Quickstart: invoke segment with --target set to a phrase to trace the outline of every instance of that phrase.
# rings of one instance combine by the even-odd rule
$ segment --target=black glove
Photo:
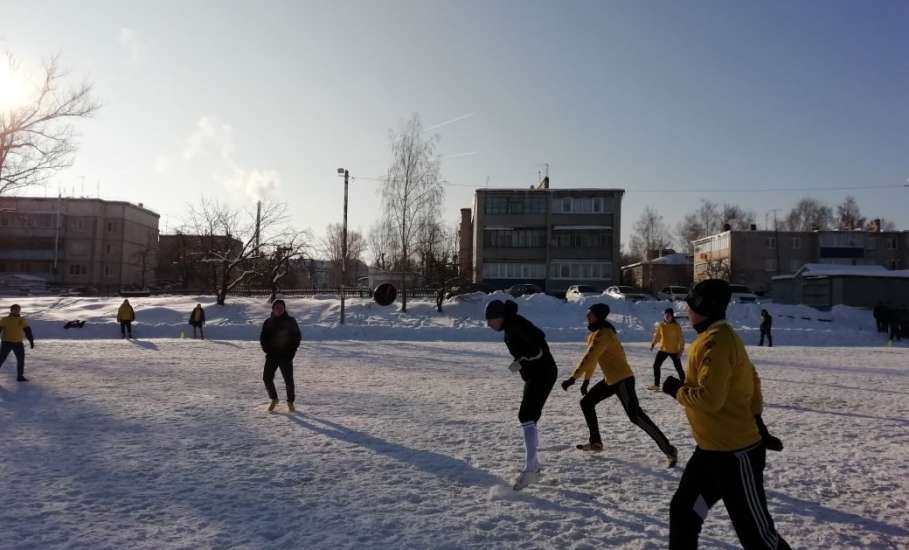
[[[575,383],[575,378],[573,377],[569,377],[568,379],[564,380],[561,384],[562,389],[566,391]]]
[[[673,376],[669,376],[664,382],[662,386],[662,391],[667,394],[674,398],[675,398],[679,390],[683,384],[679,379]]]
[[[590,380],[589,379],[585,379],[582,383],[580,389],[580,393],[585,396],[587,395]]]
[[[30,340],[29,342],[30,344],[30,348],[33,349],[34,349],[35,345],[33,340]]]
[[[783,444],[780,439],[770,434],[760,415],[755,415],[755,420],[762,439],[767,449],[769,450],[778,452],[783,450]]]

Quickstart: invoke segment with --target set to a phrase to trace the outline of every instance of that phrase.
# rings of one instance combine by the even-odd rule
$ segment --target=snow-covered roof
[[[774,279],[781,278],[831,276],[878,277],[897,278],[909,278],[909,270],[889,270],[883,266],[879,265],[851,265],[829,264],[806,264],[791,275],[785,275],[774,277]]]
[[[634,268],[646,263],[652,264],[673,265],[684,265],[692,263],[693,261],[691,257],[685,254],[679,253],[672,254],[669,254],[649,261],[639,262],[623,266],[622,269]]]

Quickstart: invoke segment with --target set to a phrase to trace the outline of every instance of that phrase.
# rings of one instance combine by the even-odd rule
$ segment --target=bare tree
[[[199,236],[202,261],[210,266],[210,281],[216,296],[216,304],[225,305],[228,294],[240,285],[258,274],[257,261],[261,259],[263,250],[274,249],[287,235],[287,230],[283,228],[285,210],[283,206],[273,203],[263,203],[258,225],[255,211],[245,212],[234,210],[220,203],[204,200],[199,205],[191,208],[189,224],[195,234]]]
[[[654,208],[647,206],[634,224],[630,247],[632,254],[645,260],[651,259],[652,254],[660,255],[661,251],[670,246],[671,242],[662,217]]]
[[[796,205],[787,215],[783,221],[783,229],[790,231],[804,231],[827,230],[832,227],[833,219],[832,209],[828,206],[813,198],[803,198]]]
[[[754,213],[746,210],[735,204],[725,203],[721,206],[709,200],[702,200],[700,205],[695,211],[688,214],[676,226],[676,236],[680,249],[692,253],[691,242],[704,237],[721,232],[728,224],[733,231],[747,230],[754,223],[755,217]]]
[[[439,210],[445,192],[440,182],[440,163],[436,150],[438,138],[425,136],[420,116],[415,113],[398,132],[391,132],[392,161],[382,191],[385,213],[390,224],[394,226],[399,246],[400,255],[402,311],[407,311],[407,273],[420,221],[429,218],[439,218]]]
[[[331,279],[339,286],[350,286],[350,270],[362,261],[363,256],[367,249],[367,243],[359,231],[348,230],[347,241],[347,280],[342,281],[343,253],[343,226],[339,224],[332,224],[327,227],[326,234],[321,243],[322,252],[328,260],[331,268]]]
[[[389,271],[394,270],[395,259],[399,254],[399,243],[396,237],[396,232],[395,227],[391,224],[389,219],[386,217],[377,221],[370,230],[367,243],[372,259],[372,265],[376,268],[383,271]]]
[[[290,274],[292,265],[297,261],[305,258],[311,251],[311,239],[309,233],[302,232],[290,232],[274,240],[274,244],[269,245],[268,249],[262,250],[258,264],[258,270],[263,280],[270,290],[269,302],[273,302],[280,291],[282,281]]]
[[[34,96],[23,105],[7,110],[0,109],[0,195],[6,194],[41,184],[58,171],[71,166],[76,147],[73,123],[76,119],[91,117],[101,106],[92,97],[92,85],[85,83],[70,89],[64,89],[65,72],[60,67],[56,57],[45,64],[42,79]],[[21,72],[12,54],[7,52],[4,60],[0,59],[0,63],[8,63],[12,73]]]
[[[846,197],[844,201],[836,207],[836,227],[840,230],[854,230],[863,228],[866,221],[861,215],[860,209],[856,199],[851,195]]]

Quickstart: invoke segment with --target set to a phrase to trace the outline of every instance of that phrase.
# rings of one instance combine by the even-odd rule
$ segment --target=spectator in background
[[[128,299],[125,299],[118,310],[117,317],[117,321],[120,325],[121,335],[122,338],[132,338],[131,324],[135,319],[135,312],[130,304]]]
[[[193,328],[193,338],[196,338],[197,330],[201,339],[204,339],[205,312],[201,305],[198,303],[192,311],[189,319],[189,323]]]
[[[769,347],[773,347],[771,330],[772,328],[772,317],[766,309],[762,309],[761,314],[762,320],[760,326],[760,339],[759,346],[763,346],[765,335],[767,339]]]
[[[32,332],[27,322],[20,314],[21,310],[19,305],[15,304],[11,306],[9,316],[0,319],[0,368],[12,351],[17,361],[17,381],[22,382],[29,381],[24,376],[25,347],[23,341],[27,339],[32,349],[34,348],[34,340]]]
[[[876,322],[877,330],[879,332],[886,332],[887,328],[885,320],[886,309],[884,305],[880,300],[873,309],[873,316]]]

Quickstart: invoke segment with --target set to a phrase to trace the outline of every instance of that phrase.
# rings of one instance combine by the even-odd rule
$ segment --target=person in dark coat
[[[879,332],[887,332],[887,327],[885,319],[886,309],[883,303],[879,301],[873,308],[873,316],[876,322],[877,330]]]
[[[557,367],[546,341],[544,332],[518,313],[518,305],[512,301],[493,300],[486,307],[485,316],[489,327],[498,332],[504,332],[504,341],[514,360],[509,367],[510,372],[518,372],[524,382],[523,395],[518,415],[522,428],[525,446],[525,466],[513,486],[516,491],[522,489],[538,479],[540,467],[537,457],[538,437],[537,424],[542,414],[542,410],[557,379]]]
[[[201,305],[202,304],[197,304],[190,314],[189,323],[193,328],[193,338],[197,337],[197,330],[201,339],[204,339],[205,312]]]
[[[759,346],[763,346],[765,335],[767,339],[769,347],[773,347],[771,330],[772,328],[772,317],[766,309],[761,310],[760,339]]]
[[[280,369],[286,387],[287,397],[287,404],[289,412],[295,412],[295,390],[293,374],[293,360],[301,342],[302,336],[296,320],[287,314],[284,300],[276,300],[272,305],[272,314],[263,324],[260,336],[260,344],[266,355],[263,377],[267,392],[271,401],[267,409],[272,412],[278,403],[277,392],[274,383],[275,372]]]

